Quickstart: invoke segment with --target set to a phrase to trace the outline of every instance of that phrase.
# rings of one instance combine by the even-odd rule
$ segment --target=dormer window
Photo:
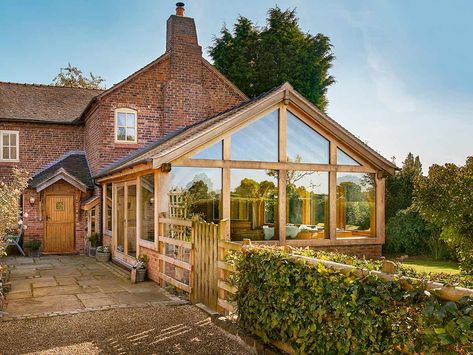
[[[137,111],[127,108],[121,108],[115,110],[115,142],[120,143],[137,143]]]

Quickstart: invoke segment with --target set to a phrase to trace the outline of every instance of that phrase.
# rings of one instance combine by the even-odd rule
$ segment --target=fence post
[[[196,265],[197,267],[196,258],[196,249],[198,241],[197,240],[197,236],[199,224],[199,218],[196,214],[192,217],[191,238],[191,242],[192,246],[190,254],[190,262],[192,266],[190,273],[190,277],[189,282],[191,289],[190,299],[192,303],[196,303],[198,297],[197,294],[197,290],[198,286],[196,276],[197,278],[196,272],[197,274]]]

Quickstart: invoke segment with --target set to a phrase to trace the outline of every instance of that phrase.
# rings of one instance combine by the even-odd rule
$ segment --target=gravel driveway
[[[45,318],[10,320],[12,321],[0,321],[0,354],[18,354],[23,353],[46,354],[188,354],[249,354],[248,350],[229,335],[211,322],[207,314],[194,306],[188,305],[181,306],[157,306],[153,307],[116,309]]]

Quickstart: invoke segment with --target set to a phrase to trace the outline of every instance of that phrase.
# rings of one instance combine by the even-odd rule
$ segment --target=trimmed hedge
[[[261,336],[264,341],[278,340],[288,344],[298,353],[311,353],[325,354],[346,353],[455,352],[473,350],[473,299],[466,298],[457,303],[449,302],[443,303],[414,285],[414,291],[405,291],[395,282],[386,283],[372,275],[361,278],[329,269],[321,264],[312,265],[302,260],[295,260],[280,249],[261,247],[245,249],[242,253],[233,255],[238,272],[233,280],[238,289],[236,297],[240,326],[246,330]]]

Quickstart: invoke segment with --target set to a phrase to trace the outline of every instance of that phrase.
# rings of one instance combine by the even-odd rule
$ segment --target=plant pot
[[[147,270],[144,268],[139,268],[141,269],[137,269],[136,274],[136,282],[141,282],[145,281],[146,273]]]
[[[29,250],[29,256],[32,257],[40,257],[40,250]]]
[[[96,251],[96,260],[99,262],[108,262],[110,259],[110,252],[104,252]]]
[[[93,247],[89,245],[88,252],[88,256],[91,257],[95,257],[96,255],[96,251],[97,247]]]

